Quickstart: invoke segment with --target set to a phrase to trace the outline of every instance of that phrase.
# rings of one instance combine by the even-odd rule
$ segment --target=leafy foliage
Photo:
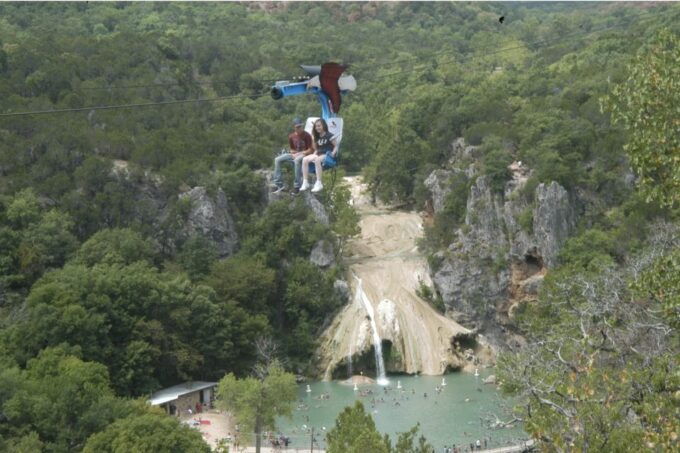
[[[46,271],[62,266],[79,245],[73,233],[74,225],[70,217],[55,209],[47,210],[41,206],[33,189],[25,189],[10,197],[0,201],[0,282],[0,287],[21,291],[27,288]]]
[[[363,405],[360,401],[356,401],[354,405],[346,407],[337,417],[335,425],[328,433],[326,437],[327,445],[327,451],[330,453],[357,453],[369,451],[379,453],[389,453],[390,449],[389,440],[382,438],[375,427],[375,424],[371,415],[366,413]]]
[[[0,444],[4,451],[19,452],[39,451],[62,452],[81,450],[85,444],[91,445],[92,435],[105,429],[117,420],[124,419],[124,424],[141,424],[149,416],[163,424],[169,424],[175,432],[172,438],[179,442],[186,442],[196,438],[196,433],[181,429],[176,421],[158,413],[144,403],[116,398],[109,384],[109,375],[105,367],[99,363],[84,361],[77,357],[80,353],[78,348],[61,347],[43,349],[36,358],[31,359],[23,370],[15,366],[3,368],[0,372],[0,411],[3,415],[3,422],[0,426]],[[149,435],[149,442],[159,442],[150,426],[146,426],[145,437]],[[98,448],[90,451],[106,451]],[[3,446],[3,438],[8,440]]]
[[[157,258],[153,246],[138,233],[130,229],[105,229],[99,231],[82,244],[76,255],[75,262],[86,266],[91,267],[97,264],[110,264],[129,265],[139,261],[143,261],[152,264]]]
[[[656,200],[663,205],[671,206],[680,202],[680,166],[679,162],[680,138],[678,132],[679,124],[677,107],[680,103],[680,42],[677,35],[667,28],[658,32],[651,44],[640,49],[634,61],[628,68],[628,78],[614,88],[609,98],[605,99],[605,104],[612,113],[612,119],[616,122],[621,123],[628,132],[629,142],[624,146],[631,158],[631,164],[639,176],[639,185],[649,200]]]
[[[508,166],[512,161],[512,155],[504,146],[498,137],[492,136],[485,137],[481,148],[483,155],[481,162],[482,170],[483,174],[487,176],[489,181],[490,187],[497,193],[503,193],[506,182],[510,177]]]
[[[179,422],[176,418],[168,417],[164,414],[159,412],[146,414],[141,416],[124,418],[113,423],[104,430],[89,438],[83,449],[83,453],[94,452],[120,453],[134,451],[186,451],[207,453],[211,451],[210,447],[203,439],[200,433],[187,425]]]
[[[297,391],[294,375],[284,371],[278,361],[274,360],[267,364],[262,364],[256,376],[238,379],[231,373],[221,379],[217,391],[218,405],[224,409],[232,412],[244,432],[255,432],[257,441],[257,451],[259,451],[260,435],[263,430],[274,430],[276,417],[292,415],[292,404],[296,401]]]
[[[116,393],[124,395],[139,395],[154,391],[161,385],[167,385],[188,378],[202,366],[206,375],[219,375],[236,351],[225,342],[232,334],[230,314],[226,306],[218,304],[212,291],[207,287],[193,286],[183,277],[160,273],[146,263],[139,261],[129,265],[111,264],[98,264],[92,267],[71,264],[42,278],[32,289],[27,299],[27,320],[15,324],[6,330],[5,337],[19,362],[23,363],[46,346],[65,344],[79,347],[85,360],[98,362],[107,365]]]
[[[657,304],[663,307],[664,313],[669,324],[677,329],[680,325],[680,248],[664,256],[659,257],[640,277],[632,286],[635,291],[639,296],[653,301]]]
[[[396,443],[393,448],[388,435],[381,437],[375,426],[372,416],[366,412],[361,401],[356,401],[354,406],[348,406],[338,415],[335,425],[328,433],[326,437],[328,453],[356,453],[369,451],[379,453],[429,453],[435,449],[421,436],[415,441],[419,426],[415,426],[409,431],[398,434]]]
[[[638,198],[624,181],[631,162],[648,196],[670,206],[677,189],[673,108],[677,103],[677,5],[659,5],[642,14],[636,6],[589,5],[566,9],[558,5],[512,5],[513,28],[497,27],[492,4],[401,3],[169,4],[109,3],[0,4],[0,111],[13,112],[159,102],[238,95],[225,101],[37,116],[4,117],[0,129],[0,413],[12,416],[0,424],[0,451],[93,451],[134,450],[133,442],[153,450],[202,451],[206,447],[190,431],[113,395],[140,395],[181,380],[246,374],[254,362],[254,340],[264,333],[280,337],[287,368],[308,371],[319,330],[341,303],[332,286],[339,269],[322,272],[307,262],[312,246],[324,238],[338,248],[357,231],[357,214],[348,206],[349,192],[338,183],[326,201],[331,226],[319,225],[301,199],[263,207],[262,177],[256,170],[269,167],[275,150],[283,146],[291,117],[315,114],[319,105],[306,96],[275,103],[267,95],[271,81],[297,75],[300,54],[310,62],[349,61],[361,88],[342,103],[346,126],[340,165],[352,173],[362,170],[377,198],[418,205],[426,199],[422,182],[433,169],[448,165],[450,140],[461,135],[482,148],[479,170],[502,193],[510,160],[523,160],[534,172],[525,189],[530,199],[537,184],[554,180],[598,202],[588,207],[581,235],[567,243],[562,258],[572,272],[590,272],[623,262],[643,246],[649,217],[677,215]],[[166,246],[187,206],[175,201],[180,190],[199,185],[226,193],[241,240],[237,254],[218,261],[205,238],[191,237],[176,250]],[[673,447],[668,425],[673,402],[666,391],[675,385],[673,356],[660,355],[652,365],[635,356],[633,362],[644,365],[628,382],[652,382],[653,388],[634,389],[644,400],[632,399],[649,443]],[[434,219],[428,251],[447,245],[464,218],[471,177],[455,177],[443,213]],[[677,314],[673,275],[642,273],[633,288],[637,298],[664,307],[668,324]],[[630,162],[621,149],[627,137],[596,107],[614,83],[612,120],[628,131]],[[605,406],[593,420],[623,422],[619,413]],[[412,430],[396,447],[417,452]],[[654,270],[676,267],[675,256],[660,258]],[[579,375],[581,394],[596,386]],[[630,78],[624,65],[638,52]],[[573,336],[572,326],[559,326],[558,332]],[[623,432],[612,444],[623,445],[629,433]],[[309,40],[316,35],[335,36],[331,41]],[[391,448],[377,436],[376,448]],[[161,207],[170,213],[158,224]],[[563,426],[546,414],[551,427]],[[652,38],[663,25],[671,30]],[[626,396],[627,386],[611,390]],[[630,445],[642,446],[636,433]],[[571,37],[554,43],[554,36]]]
[[[656,274],[650,263],[659,266],[674,262],[678,244],[677,228],[661,223],[650,244],[625,267],[617,268],[606,262],[594,269],[592,259],[585,268],[565,267],[548,275],[538,301],[524,305],[520,315],[520,325],[529,343],[521,352],[504,354],[499,363],[499,374],[505,390],[523,397],[518,410],[528,432],[548,451],[568,450],[618,451],[655,449],[672,450],[677,448],[679,376],[677,372],[678,346],[677,331],[670,326],[677,323],[677,310],[672,301],[677,300],[677,273]],[[638,289],[637,296],[627,289],[631,280]],[[639,279],[635,278],[640,269],[645,269]]]

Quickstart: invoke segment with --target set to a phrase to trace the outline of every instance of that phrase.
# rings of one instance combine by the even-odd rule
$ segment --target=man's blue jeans
[[[294,182],[294,187],[299,188],[302,183],[302,160],[304,156],[301,152],[295,159],[292,154],[287,152],[278,156],[274,160],[274,171],[273,182],[276,186],[280,187],[284,186],[281,171],[281,165],[285,162],[294,162],[294,173],[295,177]]]

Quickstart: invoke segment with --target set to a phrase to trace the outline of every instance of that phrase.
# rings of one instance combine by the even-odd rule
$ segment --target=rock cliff
[[[455,232],[455,238],[448,248],[434,254],[434,267],[431,271],[433,284],[446,305],[448,315],[467,327],[477,328],[488,335],[495,344],[508,343],[505,326],[519,301],[536,297],[546,271],[556,265],[557,256],[566,239],[574,231],[577,215],[574,199],[559,183],[539,184],[532,192],[524,189],[532,172],[520,162],[514,162],[508,168],[512,177],[506,184],[502,195],[492,189],[486,176],[479,175],[475,161],[478,157],[476,147],[466,145],[461,138],[452,144],[452,155],[447,168],[433,171],[424,183],[430,192],[432,210],[436,214],[444,208],[444,201],[453,188],[452,184],[459,180],[452,175],[463,173],[472,181],[467,199],[465,219]]]
[[[182,231],[184,238],[200,235],[209,239],[215,244],[217,253],[220,258],[231,255],[235,251],[237,244],[237,236],[235,226],[230,214],[226,197],[221,188],[214,194],[210,195],[204,187],[195,187],[179,195],[179,199],[189,203],[189,211],[186,216]]]
[[[161,188],[163,178],[148,171],[133,170],[126,161],[113,161],[112,174],[120,183],[130,186],[129,194],[133,197],[136,212],[134,217],[150,224],[157,233],[155,238],[162,247],[169,251],[177,250],[189,237],[201,236],[209,240],[214,244],[218,257],[222,258],[230,255],[237,249],[238,237],[225,193],[220,188],[214,193],[209,193],[205,187],[192,187],[177,195],[167,195]],[[173,228],[167,228],[171,223]]]
[[[324,378],[345,377],[352,367],[357,371],[378,370],[375,350],[382,350],[385,371],[402,373],[437,375],[452,369],[461,369],[472,366],[474,357],[465,358],[462,347],[474,347],[483,353],[484,347],[474,333],[437,312],[417,294],[421,283],[431,287],[425,259],[417,252],[416,241],[422,234],[421,217],[415,212],[398,211],[385,206],[371,204],[367,188],[360,177],[345,177],[352,194],[352,203],[360,215],[361,234],[348,241],[344,261],[349,268],[349,286],[345,281],[338,284],[349,300],[321,336],[319,351],[319,371]]]

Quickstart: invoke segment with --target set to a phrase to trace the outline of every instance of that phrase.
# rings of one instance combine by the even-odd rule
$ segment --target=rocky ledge
[[[532,171],[521,162],[513,162],[508,168],[512,177],[505,185],[503,194],[493,190],[487,177],[478,175],[476,159],[478,151],[476,147],[466,145],[462,138],[452,143],[452,156],[446,168],[433,171],[425,181],[431,197],[430,205],[434,214],[442,211],[447,196],[461,181],[460,175],[464,175],[470,185],[464,220],[455,232],[453,243],[433,256],[434,267],[431,271],[434,286],[446,305],[447,315],[469,328],[477,328],[488,336],[493,345],[503,345],[518,341],[504,329],[520,301],[535,298],[547,270],[556,265],[558,252],[575,227],[577,217],[576,200],[566,189],[556,182],[540,184],[530,194],[524,189]]]

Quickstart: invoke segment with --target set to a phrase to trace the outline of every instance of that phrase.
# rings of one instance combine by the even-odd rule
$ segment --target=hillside
[[[428,300],[446,322],[493,345],[503,389],[519,398],[526,431],[547,450],[674,449],[678,442],[678,211],[679,175],[677,123],[680,8],[674,3],[442,3],[438,2],[20,3],[0,3],[0,451],[85,451],[92,435],[113,436],[139,423],[159,441],[174,428],[181,451],[204,451],[205,445],[194,431],[168,424],[162,416],[133,399],[185,380],[218,380],[228,373],[247,377],[257,362],[256,339],[275,339],[283,366],[301,379],[319,374],[321,336],[350,299],[346,255],[359,231],[359,217],[342,176],[361,173],[373,200],[409,211],[408,224],[416,225],[416,211],[426,220],[418,269],[429,273],[413,298]],[[319,106],[310,95],[275,101],[269,94],[272,83],[302,75],[299,65],[346,62],[359,88],[343,98],[344,135],[339,170],[320,196],[268,194],[273,159],[285,145],[293,117],[318,116]],[[454,368],[464,368],[459,350]]]

